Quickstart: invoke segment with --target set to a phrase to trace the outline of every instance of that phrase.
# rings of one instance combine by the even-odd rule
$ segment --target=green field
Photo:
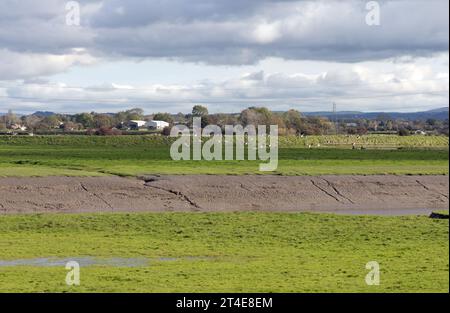
[[[0,292],[205,292],[438,292],[449,292],[449,220],[436,220],[425,217],[399,217],[339,216],[315,214],[287,213],[139,213],[131,214],[33,215],[0,216],[0,262],[38,258],[66,258],[73,259],[91,257],[102,259],[121,258],[137,258],[145,263],[133,267],[119,265],[96,265],[81,267],[81,285],[69,287],[65,283],[66,271],[63,265],[50,267],[23,265],[0,266]],[[365,264],[370,261],[377,261],[380,265],[381,282],[379,286],[367,286]]]
[[[261,174],[259,167],[260,161],[174,161],[170,158],[169,147],[173,139],[159,136],[127,136],[109,137],[87,136],[37,136],[35,137],[0,137],[0,176],[46,176],[53,175],[76,176],[92,176],[107,175],[134,176],[142,174]],[[360,137],[352,136],[312,136],[307,138],[291,137],[280,137],[279,162],[277,171],[271,174],[292,175],[352,174],[448,174],[448,138],[439,136],[412,136],[408,137],[374,135]],[[358,146],[365,146],[366,150],[351,150],[351,142],[356,142]],[[314,148],[308,149],[309,144]]]
[[[293,213],[243,213],[181,213],[63,214],[0,215],[0,292],[449,292],[449,220],[430,219],[424,216],[388,217]],[[109,175],[132,176],[143,174],[260,174],[257,161],[172,161],[168,152],[173,139],[159,136],[127,136],[109,137],[87,136],[48,136],[22,137],[0,137],[0,176],[96,176]],[[352,174],[448,174],[448,137],[416,136],[407,137],[374,135],[358,137],[354,136],[280,137],[279,166],[275,174],[286,175]],[[66,270],[62,263],[69,259],[95,263],[81,267],[81,285],[69,287],[65,284]],[[370,261],[377,261],[381,268],[381,285],[366,286],[365,277],[368,271],[364,266]],[[38,265],[47,258],[58,264],[54,266]],[[364,150],[351,150],[353,141]]]

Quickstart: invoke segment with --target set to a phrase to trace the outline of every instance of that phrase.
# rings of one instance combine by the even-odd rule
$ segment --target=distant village
[[[181,124],[191,127],[193,117],[201,117],[202,127],[212,124],[220,126],[240,124],[244,126],[251,125],[278,125],[280,135],[315,135],[338,134],[355,134],[362,135],[370,133],[385,134],[397,134],[402,136],[415,135],[449,135],[448,113],[446,118],[409,118],[394,118],[385,113],[369,118],[340,115],[319,116],[302,113],[296,110],[290,110],[286,112],[273,112],[264,107],[250,107],[236,114],[224,113],[210,114],[206,106],[196,105],[189,114],[180,113],[176,114],[165,113],[145,114],[143,109],[136,108],[115,113],[98,113],[94,112],[73,114],[61,114],[50,112],[37,112],[27,115],[19,115],[10,110],[4,114],[0,115],[0,134],[7,135],[22,134],[27,135],[44,134],[69,134],[106,135],[139,134],[156,134],[169,135],[171,126]]]

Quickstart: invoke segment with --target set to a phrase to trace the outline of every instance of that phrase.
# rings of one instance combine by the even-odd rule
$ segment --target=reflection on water
[[[350,209],[343,209],[341,210],[331,210],[319,211],[322,213],[329,213],[343,215],[366,215],[389,216],[395,216],[416,215],[423,215],[428,216],[435,210],[431,209],[354,209],[356,210]]]
[[[118,257],[103,259],[91,257],[75,257],[71,258],[39,258],[27,259],[5,260],[0,260],[0,267],[13,266],[31,266],[52,267],[59,266],[64,267],[67,262],[74,261],[78,262],[82,266],[102,266],[125,267],[135,267],[144,266],[148,265],[149,260],[146,258],[122,258]]]
[[[126,267],[142,267],[149,266],[151,262],[161,262],[185,260],[197,260],[210,259],[203,257],[190,257],[180,258],[164,257],[151,259],[143,257],[131,258],[124,258],[120,257],[106,258],[84,257],[60,258],[50,257],[48,258],[36,258],[26,259],[4,260],[0,260],[0,267],[17,266],[27,266],[50,267],[64,267],[67,262],[74,261],[78,262],[81,267],[94,266]]]

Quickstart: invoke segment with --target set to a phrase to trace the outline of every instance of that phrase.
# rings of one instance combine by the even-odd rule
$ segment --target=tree
[[[81,124],[73,123],[75,122],[67,121],[69,122],[65,122],[63,126],[64,131],[71,131],[78,130],[82,127]]]
[[[208,110],[205,106],[199,105],[195,105],[192,110],[192,115],[195,117],[203,117],[208,115],[209,114]]]
[[[398,132],[398,135],[401,136],[409,136],[410,134],[410,132],[405,128],[400,128]]]
[[[175,118],[175,122],[183,124],[186,123],[186,118],[184,114],[180,112],[176,114]]]
[[[209,114],[208,110],[205,106],[199,105],[195,105],[192,110],[192,115],[188,116],[190,115],[187,116],[189,122],[187,123],[191,124],[193,116],[194,117],[200,117],[201,119],[201,127],[203,128],[207,126],[209,122],[208,121],[208,114]]]
[[[394,125],[392,120],[390,120],[386,122],[386,130],[390,131],[393,130]]]
[[[171,114],[169,113],[157,113],[153,116],[153,120],[154,120],[164,121],[170,124],[173,124],[174,120]]]
[[[430,118],[426,120],[426,124],[427,124],[431,126],[435,126],[437,124],[437,120],[432,118]]]
[[[251,107],[247,109],[243,111],[242,111],[239,120],[245,125],[243,126],[252,125],[270,125],[272,118],[272,113],[267,108],[263,107]]]
[[[127,122],[128,120],[127,121],[128,116],[127,113],[122,111],[123,112],[117,112],[119,113],[115,114],[116,123],[118,124]]]
[[[255,110],[249,108],[242,111],[239,118],[240,122],[245,126],[252,125],[257,125],[258,123],[258,116]]]
[[[125,111],[128,120],[143,120],[144,116],[144,110],[140,108],[135,108]]]
[[[93,118],[94,120],[94,125],[96,128],[107,127],[107,128],[112,127],[113,123],[114,123],[113,119],[110,115],[106,114],[95,114]]]
[[[46,128],[51,129],[57,128],[60,124],[60,122],[57,116],[55,115],[49,115],[51,116],[46,116],[41,122],[42,128]]]
[[[171,130],[171,128],[167,126],[163,128],[162,133],[163,136],[170,136]]]
[[[94,124],[94,119],[91,113],[82,113],[80,114],[76,114],[75,116],[75,120],[76,122],[81,124],[85,128],[93,128],[95,123]]]
[[[308,118],[304,118],[302,124],[301,129],[301,133],[308,135],[321,135],[329,133],[329,131],[333,128],[333,124],[328,118],[320,117],[306,117]]]
[[[207,124],[210,125],[216,125],[220,127],[223,131],[225,129],[225,125],[236,125],[237,121],[235,116],[230,114],[219,113],[217,114],[212,114],[208,115],[207,120]]]
[[[39,117],[35,115],[30,115],[25,118],[25,126],[32,131],[34,131],[39,128],[39,125],[42,119],[42,118]]]
[[[290,110],[284,114],[284,118],[285,124],[288,130],[295,130],[296,134],[300,134],[301,130],[302,119],[301,116],[300,112],[296,110]]]
[[[255,110],[255,111],[258,115],[258,120],[259,124],[264,125],[269,125],[272,119],[272,113],[268,108],[264,107],[252,107],[251,109]]]
[[[365,126],[359,126],[356,131],[358,135],[363,135],[367,134],[368,130]]]
[[[140,108],[134,108],[129,110],[118,112],[114,117],[116,121],[114,122],[117,124],[123,123],[127,122],[131,120],[143,120],[144,118],[144,110]]]
[[[7,114],[6,117],[6,126],[9,127],[14,124],[18,123],[19,121],[19,120],[16,115],[15,115],[11,109],[9,109]]]
[[[287,134],[285,120],[284,120],[282,115],[280,114],[273,114],[270,121],[270,125],[277,125],[279,134]],[[267,125],[266,130],[268,132],[270,132],[270,126]]]

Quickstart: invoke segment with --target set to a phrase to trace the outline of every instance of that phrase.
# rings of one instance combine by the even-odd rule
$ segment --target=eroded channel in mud
[[[449,209],[449,176],[416,176],[384,175],[362,176],[357,175],[303,176],[249,175],[238,176],[228,175],[170,175],[164,176],[146,175],[138,179],[114,177],[86,177],[0,178],[0,214],[33,213],[129,212],[228,212],[245,211],[268,212],[328,212],[342,214],[404,215],[409,214],[430,214],[432,210]]]

